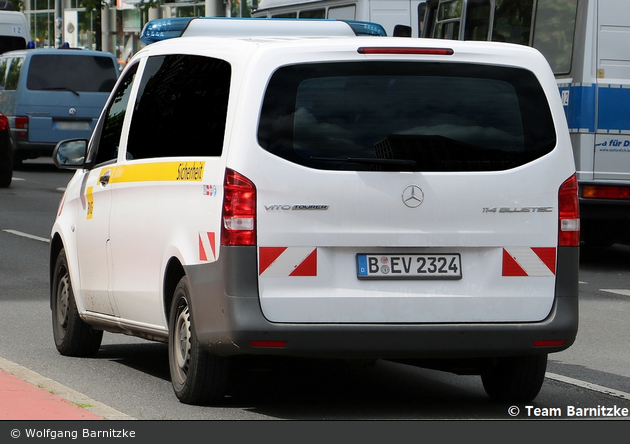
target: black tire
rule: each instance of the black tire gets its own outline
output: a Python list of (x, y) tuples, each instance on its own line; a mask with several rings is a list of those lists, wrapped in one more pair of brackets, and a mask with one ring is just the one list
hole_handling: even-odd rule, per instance
[(0, 188), (4, 188), (9, 187), (12, 181), (13, 167), (13, 155), (12, 150), (10, 146), (6, 146), (4, 147), (0, 145)]
[(65, 251), (62, 249), (57, 256), (51, 286), (51, 297), (53, 334), (56, 347), (60, 354), (67, 356), (82, 357), (96, 355), (102, 341), (103, 331), (94, 329), (80, 318), (73, 293)]
[(198, 405), (219, 404), (224, 398), (227, 387), (230, 362), (229, 358), (212, 355), (203, 348), (197, 339), (194, 326), (187, 277), (182, 277), (174, 291), (169, 318), (169, 341), (168, 345), (170, 373), (174, 392), (181, 403)]
[(538, 355), (498, 358), (493, 366), (483, 372), (481, 376), (484, 388), (490, 398), (497, 401), (514, 402), (529, 402), (536, 398), (543, 384), (547, 365), (547, 354)]
[(20, 170), (23, 166), (23, 161), (22, 157), (13, 153), (12, 166), (14, 171), (15, 170)]

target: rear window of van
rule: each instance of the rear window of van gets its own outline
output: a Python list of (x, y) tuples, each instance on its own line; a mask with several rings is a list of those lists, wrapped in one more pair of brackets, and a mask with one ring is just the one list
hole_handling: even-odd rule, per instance
[(317, 169), (356, 170), (451, 171), (496, 171), (520, 166), (548, 153), (556, 146), (556, 135), (551, 112), (543, 90), (533, 73), (524, 69), (459, 63), (366, 62), (343, 62), (285, 66), (276, 71), (271, 79), (265, 95), (258, 130), (258, 143), (269, 152), (296, 163)]
[(30, 61), (27, 80), (27, 90), (46, 91), (65, 90), (75, 92), (100, 92), (109, 93), (117, 80), (117, 69), (112, 58), (100, 56), (84, 56), (56, 54), (44, 54), (40, 55), (33, 55)]

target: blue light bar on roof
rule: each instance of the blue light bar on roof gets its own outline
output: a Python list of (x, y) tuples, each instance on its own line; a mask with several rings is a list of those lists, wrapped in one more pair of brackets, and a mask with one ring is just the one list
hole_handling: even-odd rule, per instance
[(376, 23), (370, 22), (351, 20), (340, 20), (347, 23), (353, 30), (357, 36), (387, 36), (385, 29), (381, 25)]
[(145, 25), (140, 38), (143, 43), (148, 44), (160, 41), (183, 36), (247, 37), (276, 36), (386, 36), (386, 32), (381, 25), (374, 23), (350, 20), (314, 19), (288, 19), (201, 17), (182, 17), (152, 20)]
[(143, 43), (148, 44), (167, 39), (179, 37), (181, 36), (193, 17), (181, 17), (177, 18), (160, 19), (149, 21), (145, 26), (141, 34), (140, 39)]

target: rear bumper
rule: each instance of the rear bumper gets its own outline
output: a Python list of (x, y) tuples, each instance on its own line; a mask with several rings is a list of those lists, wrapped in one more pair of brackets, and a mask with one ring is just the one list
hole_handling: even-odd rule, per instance
[(14, 155), (18, 156), (23, 159), (32, 159), (40, 157), (48, 157), (52, 156), (53, 151), (56, 146), (56, 143), (45, 143), (41, 142), (35, 143), (25, 141), (21, 141), (17, 138), (15, 138), (16, 142), (14, 145)]
[(630, 200), (586, 199), (580, 198), (579, 202), (582, 237), (586, 242), (593, 241), (597, 242), (602, 240), (606, 243), (622, 242), (625, 243), (630, 242), (630, 233), (627, 228), (630, 223)]
[[(579, 248), (559, 248), (556, 287), (556, 299), (550, 314), (544, 321), (532, 323), (384, 324), (307, 324), (273, 323), (264, 318), (258, 299), (256, 252), (254, 247), (223, 247), (219, 261), (213, 264), (193, 266), (186, 269), (191, 286), (191, 302), (196, 333), (199, 340), (211, 353), (225, 356), (246, 354), (337, 358), (429, 359), (440, 358), (478, 358), (556, 352), (566, 349), (575, 341), (578, 325), (578, 282)], [(285, 347), (253, 347), (249, 341), (286, 341)], [(534, 347), (534, 341), (548, 341), (560, 340), (566, 341), (562, 346)], [(237, 275), (229, 270), (239, 270)]]

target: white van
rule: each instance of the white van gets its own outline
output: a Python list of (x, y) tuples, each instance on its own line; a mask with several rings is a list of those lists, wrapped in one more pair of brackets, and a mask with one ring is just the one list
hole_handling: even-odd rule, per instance
[(543, 55), (530, 47), (505, 44), (359, 36), (343, 21), (189, 18), (149, 22), (142, 36), (147, 46), (136, 54), (117, 83), (90, 140), (61, 141), (52, 157), (59, 167), (77, 170), (66, 188), (50, 237), (51, 297), (55, 343), (61, 355), (83, 356), (97, 353), (104, 330), (167, 342), (174, 393), (185, 403), (221, 402), (234, 355), (266, 355), (356, 359), (388, 359), (460, 373), (478, 374), (491, 398), (513, 402), (533, 400), (543, 384), (548, 354), (569, 348), (576, 336), (578, 323), (579, 216), (575, 170), (568, 130), (553, 74)]
[(30, 32), (26, 17), (24, 13), (10, 10), (0, 10), (0, 54), (8, 51), (27, 48), (27, 43), (31, 41)]

